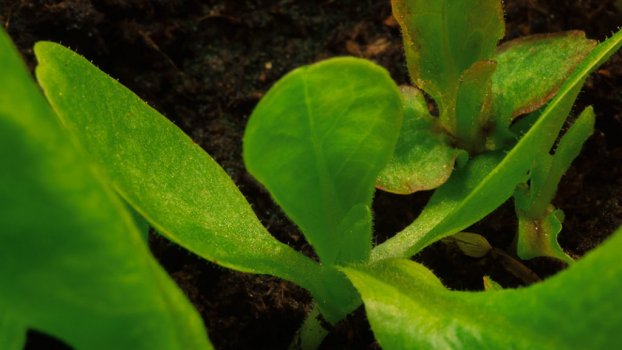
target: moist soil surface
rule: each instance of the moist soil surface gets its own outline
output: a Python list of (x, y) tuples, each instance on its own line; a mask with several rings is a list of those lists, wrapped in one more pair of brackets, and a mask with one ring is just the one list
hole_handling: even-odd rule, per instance
[[(0, 0), (0, 19), (31, 67), (35, 64), (31, 46), (38, 40), (49, 40), (59, 42), (81, 53), (132, 90), (173, 121), (207, 151), (227, 172), (245, 195), (264, 224), (276, 238), (313, 257), (314, 253), (298, 230), (272, 201), (268, 193), (245, 171), (241, 158), (241, 140), (246, 122), (253, 108), (275, 81), (294, 68), (333, 56), (352, 55), (370, 59), (385, 67), (400, 85), (408, 82), (399, 28), (392, 18), (389, 0), (272, 0), (239, 0), (157, 0)], [(152, 233), (150, 243), (153, 253), (188, 296), (202, 316), (216, 349), (285, 349), (310, 306), (311, 299), (303, 289), (274, 277), (243, 274), (218, 267), (199, 258)], [(596, 131), (562, 181), (554, 204), (565, 211), (566, 217), (560, 243), (571, 256), (579, 257), (602, 242), (622, 221), (622, 56), (618, 54), (589, 79), (575, 108), (575, 114), (590, 104), (595, 106), (597, 116)], [(505, 0), (507, 39), (530, 34), (576, 29), (584, 30), (590, 38), (601, 40), (622, 24), (622, 14), (611, 0), (552, 1), (546, 0)], [(519, 287), (527, 283), (513, 274), (496, 255), (477, 259), (464, 256), (455, 246), (440, 242), (427, 248), (415, 258), (433, 270), (449, 288), (460, 290), (482, 290), (482, 276), (489, 275), (506, 287)], [(429, 197), (429, 193), (399, 196), (378, 192), (374, 201), (376, 243), (381, 242), (411, 223)], [(336, 327), (323, 345), (323, 349), (378, 349), (363, 311), (359, 309)], [(512, 254), (516, 221), (512, 204), (506, 203), (482, 222), (469, 229), (487, 237), (494, 247)], [(542, 280), (564, 268), (563, 264), (541, 257), (523, 263)], [(66, 349), (61, 342), (31, 330), (26, 349)]]

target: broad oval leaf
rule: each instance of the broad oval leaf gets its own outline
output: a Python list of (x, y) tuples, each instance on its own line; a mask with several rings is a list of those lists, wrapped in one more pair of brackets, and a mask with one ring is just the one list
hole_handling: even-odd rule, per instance
[(585, 33), (581, 31), (569, 31), (560, 33), (546, 34), (540, 34), (524, 37), (509, 41), (499, 47), (493, 59), (497, 61), (498, 67), (493, 76), (492, 92), (493, 96), (493, 112), (499, 133), (506, 133), (511, 121), (514, 117), (534, 111), (551, 99), (576, 67), (595, 46), (597, 42), (585, 38)]
[(427, 104), (421, 91), (413, 87), (405, 86), (399, 88), (402, 94), (404, 109), (404, 120), (393, 156), (379, 175), (376, 181), (376, 187), (384, 191), (399, 194), (409, 194), (419, 191), (434, 189), (446, 182), (453, 170), (456, 157), (462, 152), (453, 148), (449, 144), (449, 137), (437, 124), (436, 120), (430, 115)]
[(491, 59), (497, 44), (505, 32), (505, 24), (503, 18), (502, 2), (498, 0), (465, 0), (461, 1), (443, 0), (392, 0), (393, 12), (402, 29), (408, 68), (412, 79), (417, 86), (431, 95), (441, 107), (441, 112), (455, 103), (455, 91), (462, 73), (477, 61)]
[[(371, 247), (371, 215), (369, 211), (376, 177), (388, 161), (395, 146), (402, 121), (402, 105), (398, 88), (384, 69), (368, 61), (354, 58), (335, 58), (295, 70), (280, 80), (265, 96), (250, 117), (244, 137), (244, 160), (248, 169), (270, 192), (275, 200), (301, 229), (324, 264), (367, 260)], [(345, 233), (346, 228), (355, 231)]]
[(245, 199), (223, 169), (182, 131), (130, 91), (71, 50), (54, 43), (40, 42), (34, 48), (39, 63), (36, 75), (48, 99), (62, 121), (114, 185), (120, 195), (159, 232), (172, 241), (202, 257), (220, 265), (241, 271), (274, 275), (294, 282), (311, 291), (328, 318), (332, 319), (344, 313), (344, 309), (356, 304), (357, 298), (349, 282), (334, 272), (329, 271), (271, 236), (261, 224)]
[(615, 349), (622, 346), (622, 335), (618, 329), (622, 321), (620, 292), (622, 288), (622, 268), (619, 252), (622, 247), (622, 230), (618, 230), (609, 240), (568, 269), (541, 283), (520, 289), (491, 290), (484, 292), (455, 292), (447, 290), (433, 273), (420, 264), (407, 260), (386, 260), (370, 266), (350, 267), (343, 269), (362, 295), (368, 318), (377, 340), (384, 350), (406, 349)]
[[(488, 168), (488, 172), (475, 171), (469, 174), (466, 169), (462, 176), (455, 172), (455, 185), (453, 177), (435, 193), (435, 205), (429, 204), (417, 220), (395, 236), (375, 248), (372, 252), (372, 261), (393, 257), (410, 257), (428, 245), (442, 238), (465, 229), (480, 220), (499, 206), (512, 195), (516, 186), (524, 180), (537, 155), (549, 152), (587, 76), (622, 46), (622, 29), (593, 50), (575, 70), (565, 82), (555, 97), (546, 107), (535, 124), (503, 158), (496, 166)], [(458, 183), (465, 181), (470, 184), (468, 190), (458, 190), (454, 192), (451, 187), (462, 188)]]
[(123, 204), (67, 135), (33, 82), (6, 35), (0, 29), (0, 158), (2, 165), (0, 172), (0, 219), (2, 226), (0, 241), (0, 310), (16, 316), (23, 325), (50, 333), (79, 349), (211, 349), (201, 319), (190, 303), (154, 259)]

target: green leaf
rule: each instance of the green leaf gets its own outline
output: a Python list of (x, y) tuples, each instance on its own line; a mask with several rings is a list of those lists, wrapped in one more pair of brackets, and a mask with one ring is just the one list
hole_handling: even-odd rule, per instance
[(448, 182), (436, 190), (419, 216), (412, 223), (399, 233), (374, 248), (371, 255), (371, 260), (375, 261), (395, 257), (409, 257), (415, 254), (428, 245), (437, 240), (460, 231), (448, 232), (444, 235), (435, 236), (431, 235), (435, 228), (444, 222), (449, 215), (459, 210), (465, 200), (478, 186), (499, 164), (503, 158), (502, 153), (483, 153), (470, 160), (465, 167), (457, 169), (452, 175)]
[(23, 350), (26, 340), (27, 328), (20, 322), (10, 315), (0, 311), (0, 349), (7, 350)]
[(260, 223), (246, 200), (222, 168), (206, 153), (177, 127), (126, 88), (75, 53), (57, 44), (42, 41), (34, 47), (39, 64), (35, 73), (48, 99), (62, 121), (112, 183), (119, 194), (160, 233), (172, 241), (202, 257), (220, 265), (241, 271), (274, 275), (292, 281), (312, 292), (327, 319), (332, 320), (344, 316), (356, 306), (357, 298), (352, 286), (340, 273), (323, 267), (272, 237)]
[(569, 31), (552, 34), (540, 34), (523, 37), (507, 42), (499, 47), (494, 58), (498, 63), (498, 67), (493, 77), (492, 91), (494, 96), (493, 101), (493, 113), (497, 127), (496, 132), (505, 135), (512, 119), (516, 117), (536, 110), (552, 98), (562, 84), (597, 43), (593, 40), (588, 40), (582, 31)]
[[(428, 245), (440, 239), (465, 229), (484, 217), (498, 207), (513, 194), (515, 187), (524, 180), (535, 159), (540, 154), (548, 153), (552, 146), (587, 76), (622, 46), (622, 29), (595, 48), (575, 70), (563, 85), (532, 127), (496, 166), (491, 167), (490, 161), (485, 161), (481, 164), (468, 167), (462, 172), (456, 171), (447, 183), (439, 188), (417, 220), (395, 236), (374, 248), (371, 257), (373, 261), (393, 257), (410, 257)], [(477, 167), (483, 168), (478, 171)]]
[(557, 242), (557, 238), (562, 228), (561, 221), (562, 213), (554, 208), (551, 204), (558, 187), (559, 182), (570, 166), (572, 161), (578, 156), (585, 141), (594, 133), (595, 115), (592, 107), (587, 107), (561, 139), (553, 157), (546, 153), (537, 158), (531, 172), (529, 189), (519, 188), (514, 195), (516, 210), (519, 222), (517, 252), (520, 259), (529, 259), (540, 256), (549, 256), (558, 258), (568, 263), (574, 262), (562, 249)]
[[(402, 120), (402, 104), (398, 89), (385, 70), (369, 61), (352, 58), (336, 58), (298, 69), (285, 76), (267, 93), (250, 117), (244, 137), (244, 159), (249, 172), (265, 185), (275, 200), (301, 229), (324, 264), (342, 263), (367, 260), (371, 247), (371, 215), (369, 211), (376, 177), (388, 161), (396, 144)], [(347, 227), (351, 232), (343, 232)]]
[(148, 221), (144, 218), (130, 205), (126, 202), (125, 201), (125, 206), (132, 216), (134, 222), (142, 236), (145, 241), (148, 242), (149, 236), (149, 231), (150, 227)]
[(561, 138), (553, 156), (546, 153), (536, 160), (532, 173), (534, 173), (530, 182), (530, 199), (529, 203), (519, 203), (519, 208), (527, 212), (528, 216), (534, 218), (542, 216), (553, 199), (557, 190), (560, 181), (562, 177), (570, 167), (573, 160), (579, 155), (583, 145), (594, 132), (595, 118), (595, 114), (592, 107), (588, 107), (581, 114), (566, 133)]
[(456, 90), (462, 73), (478, 61), (492, 58), (498, 41), (504, 36), (505, 27), (501, 0), (466, 0), (462, 1), (440, 0), (392, 0), (394, 16), (401, 26), (403, 35), (408, 68), (413, 82), (420, 88), (432, 96), (440, 106), (441, 118), (448, 113), (453, 117), (453, 112), (445, 110), (454, 107)]
[(496, 68), (496, 62), (492, 61), (478, 61), (465, 71), (461, 78), (457, 94), (455, 126), (452, 126), (460, 147), (468, 150), (472, 154), (479, 153), (485, 149), (485, 129), (491, 116), (492, 93), (491, 95), (492, 77)]
[(456, 157), (462, 153), (449, 145), (449, 138), (437, 124), (436, 120), (430, 115), (427, 104), (421, 91), (413, 87), (404, 86), (400, 88), (402, 95), (404, 107), (404, 120), (393, 156), (387, 165), (382, 171), (376, 181), (376, 187), (384, 191), (400, 194), (408, 194), (420, 191), (434, 189), (446, 182), (453, 170)]
[(557, 238), (562, 229), (563, 213), (561, 210), (557, 210), (552, 206), (550, 206), (548, 212), (542, 216), (537, 218), (530, 218), (522, 211), (517, 208), (518, 226), (517, 255), (522, 259), (525, 260), (543, 256), (554, 257), (571, 265), (575, 261), (566, 253), (559, 244)]
[(522, 289), (480, 292), (455, 292), (445, 289), (437, 278), (424, 266), (408, 260), (386, 260), (371, 266), (342, 268), (362, 295), (370, 324), (379, 343), (384, 350), (401, 349), (613, 349), (622, 347), (622, 336), (618, 328), (622, 322), (622, 300), (619, 296), (622, 289), (622, 269), (619, 252), (622, 247), (622, 230), (618, 230), (609, 240), (568, 269), (543, 282)]
[(34, 83), (7, 36), (0, 29), (0, 159), (2, 163), (0, 174), (0, 219), (2, 226), (0, 243), (0, 309), (10, 315), (17, 315), (23, 324), (50, 333), (79, 349), (211, 349), (201, 319), (190, 303), (154, 259), (123, 204), (62, 128)]

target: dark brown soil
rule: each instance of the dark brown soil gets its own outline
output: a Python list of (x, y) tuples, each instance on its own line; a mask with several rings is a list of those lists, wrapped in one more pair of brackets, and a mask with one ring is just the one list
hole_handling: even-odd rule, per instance
[[(398, 83), (408, 82), (399, 30), (390, 19), (390, 0), (239, 0), (157, 0), (0, 0), (0, 20), (32, 67), (34, 63), (31, 47), (38, 40), (58, 41), (77, 50), (138, 94), (182, 128), (223, 166), (252, 204), (261, 220), (276, 237), (309, 255), (313, 254), (305, 240), (272, 202), (268, 194), (245, 172), (241, 159), (241, 138), (248, 116), (259, 99), (277, 79), (293, 68), (336, 55), (355, 55), (372, 59), (387, 68)], [(248, 275), (217, 267), (169, 243), (157, 235), (151, 235), (151, 245), (154, 253), (192, 301), (203, 317), (213, 342), (218, 349), (285, 349), (311, 303), (305, 290), (273, 277)], [(577, 258), (602, 242), (622, 221), (622, 55), (617, 55), (590, 79), (575, 110), (592, 103), (598, 115), (596, 132), (562, 182), (555, 204), (566, 212), (565, 228), (560, 238), (562, 246)], [(549, 1), (545, 0), (505, 0), (508, 38), (537, 33), (582, 28), (591, 38), (603, 39), (622, 23), (622, 15), (614, 6), (614, 0)], [(449, 288), (463, 290), (482, 289), (482, 276), (488, 274), (507, 287), (523, 285), (494, 258), (475, 259), (466, 257), (450, 245), (439, 243), (428, 248), (416, 258), (435, 271)], [(377, 241), (382, 241), (411, 222), (429, 195), (396, 196), (379, 192), (374, 204)], [(361, 308), (338, 326), (324, 344), (325, 349), (377, 349)], [(512, 204), (506, 204), (471, 230), (485, 235), (495, 247), (511, 252), (516, 224)], [(547, 259), (536, 259), (524, 263), (542, 278), (559, 271), (563, 266)], [(32, 331), (27, 349), (63, 349), (62, 344)]]

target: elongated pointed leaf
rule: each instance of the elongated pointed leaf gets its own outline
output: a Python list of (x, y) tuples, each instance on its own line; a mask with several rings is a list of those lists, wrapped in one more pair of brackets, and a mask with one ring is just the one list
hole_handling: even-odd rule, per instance
[[(535, 124), (505, 156), (496, 166), (478, 180), (476, 171), (471, 175), (466, 174), (461, 176), (455, 172), (456, 182), (465, 181), (472, 184), (468, 191), (453, 193), (453, 190), (443, 190), (444, 187), (450, 188), (453, 184), (453, 177), (438, 190), (434, 205), (430, 204), (415, 222), (393, 237), (372, 250), (372, 260), (394, 257), (410, 257), (426, 246), (442, 238), (465, 229), (480, 220), (499, 206), (512, 195), (516, 186), (523, 181), (538, 154), (548, 153), (552, 146), (587, 76), (622, 46), (622, 31), (619, 31), (610, 38), (597, 46), (574, 71), (560, 89), (558, 93), (542, 113)], [(461, 177), (472, 178), (467, 181)]]
[(392, 0), (393, 12), (402, 29), (409, 73), (417, 86), (431, 95), (441, 107), (441, 112), (449, 106), (455, 104), (455, 91), (462, 73), (477, 61), (490, 59), (494, 53), (497, 43), (504, 35), (505, 29), (501, 0), (466, 0), (462, 1), (442, 0)]
[(324, 268), (272, 237), (261, 224), (245, 199), (222, 168), (206, 153), (178, 128), (130, 91), (75, 53), (57, 44), (41, 41), (34, 47), (39, 63), (36, 75), (48, 99), (66, 127), (71, 131), (113, 183), (119, 194), (159, 232), (171, 240), (202, 257), (220, 265), (246, 272), (269, 274), (292, 281), (310, 290), (318, 302), (327, 319), (339, 318), (356, 306), (357, 298), (349, 282), (336, 271)]
[[(265, 185), (276, 201), (301, 229), (323, 263), (366, 261), (371, 248), (371, 216), (369, 212), (376, 177), (388, 161), (396, 144), (402, 120), (402, 104), (398, 89), (385, 70), (369, 61), (352, 58), (336, 58), (295, 70), (279, 81), (260, 102), (249, 120), (244, 138), (244, 159), (249, 172)], [(346, 227), (354, 231), (345, 233)]]
[(573, 263), (572, 258), (565, 253), (556, 240), (562, 228), (561, 221), (562, 213), (551, 205), (560, 180), (570, 166), (572, 161), (578, 156), (584, 143), (594, 131), (595, 115), (592, 108), (588, 107), (577, 119), (561, 139), (554, 155), (544, 154), (537, 158), (530, 175), (530, 181), (528, 190), (519, 188), (514, 196), (517, 216), (519, 221), (518, 231), (517, 254), (522, 259), (529, 259), (540, 256), (549, 256), (557, 258), (568, 263)]
[(7, 350), (22, 350), (24, 347), (26, 339), (26, 334), (27, 330), (25, 325), (10, 315), (0, 312), (0, 349)]
[(461, 78), (457, 93), (455, 126), (453, 128), (459, 144), (462, 148), (466, 149), (475, 154), (484, 150), (486, 136), (484, 131), (491, 116), (492, 94), (491, 95), (492, 77), (496, 69), (496, 62), (492, 61), (478, 61), (465, 71)]
[[(545, 172), (545, 176), (540, 176), (530, 181), (530, 185), (531, 197), (528, 206), (523, 205), (519, 206), (523, 210), (527, 211), (529, 216), (534, 217), (541, 216), (552, 201), (555, 195), (560, 181), (562, 177), (570, 167), (572, 162), (580, 153), (583, 145), (594, 132), (595, 118), (595, 114), (592, 107), (587, 107), (581, 114), (566, 133), (562, 137), (553, 156), (546, 154), (545, 156), (550, 159), (549, 165), (545, 167), (545, 171), (539, 170), (540, 173)], [(535, 164), (535, 169), (540, 168), (539, 164)]]
[(453, 170), (456, 157), (462, 152), (453, 148), (449, 144), (449, 137), (444, 133), (430, 114), (422, 92), (416, 88), (404, 86), (401, 89), (404, 106), (404, 120), (393, 156), (377, 178), (376, 185), (381, 190), (398, 194), (410, 194), (418, 191), (434, 189), (446, 182)]
[[(372, 249), (371, 261), (375, 261), (393, 257), (410, 257), (431, 243), (429, 234), (434, 228), (442, 223), (449, 214), (458, 210), (461, 204), (469, 194), (473, 192), (485, 177), (497, 167), (503, 158), (501, 153), (486, 153), (471, 159), (465, 167), (455, 171), (447, 183), (436, 190), (419, 216), (410, 225), (390, 239)], [(446, 234), (450, 235), (456, 232)]]
[(493, 77), (493, 112), (497, 126), (497, 133), (506, 133), (512, 119), (516, 116), (534, 111), (550, 100), (576, 67), (595, 46), (595, 41), (586, 39), (585, 33), (578, 31), (569, 31), (552, 34), (540, 34), (524, 37), (510, 41), (500, 46), (494, 58), (498, 62), (498, 67)]
[(195, 310), (151, 255), (123, 203), (93, 169), (88, 159), (74, 145), (39, 92), (4, 32), (0, 30), (0, 185), (0, 221), (2, 227), (0, 241), (0, 309), (18, 317), (23, 324), (53, 334), (76, 348), (90, 349), (211, 349), (203, 324)]
[(377, 340), (384, 350), (403, 349), (611, 349), (622, 347), (622, 335), (618, 329), (622, 321), (620, 292), (622, 288), (622, 268), (619, 252), (622, 247), (622, 230), (618, 230), (613, 237), (570, 268), (541, 283), (516, 290), (507, 290), (480, 292), (453, 292), (445, 289), (433, 273), (423, 266), (409, 260), (387, 260), (373, 266), (343, 269), (362, 295), (369, 320)]

